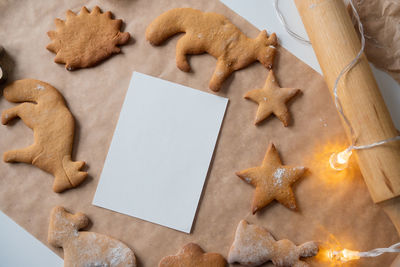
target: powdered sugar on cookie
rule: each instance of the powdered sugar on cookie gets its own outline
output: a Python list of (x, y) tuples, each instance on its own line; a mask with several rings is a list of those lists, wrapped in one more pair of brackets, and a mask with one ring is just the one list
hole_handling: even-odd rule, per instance
[(89, 222), (88, 218), (82, 213), (73, 214), (69, 213), (62, 207), (58, 206), (52, 210), (48, 235), (48, 240), (51, 245), (64, 248), (64, 267), (102, 266), (111, 267), (136, 267), (136, 259), (134, 253), (126, 245), (119, 241), (108, 236), (92, 232), (79, 231), (79, 229), (86, 227)]
[(295, 210), (296, 208), (296, 204), (294, 194), (290, 186), (299, 179), (305, 172), (305, 167), (293, 167), (282, 165), (279, 155), (274, 145), (271, 143), (269, 146), (261, 166), (249, 168), (236, 173), (237, 176), (246, 182), (256, 187), (251, 208), (253, 213), (254, 214), (275, 199), (276, 200), (288, 208)]
[(228, 257), (228, 262), (232, 264), (236, 262), (246, 266), (258, 266), (269, 261), (273, 262), (275, 266), (281, 267), (286, 266), (301, 266), (306, 267), (309, 265), (299, 259), (302, 257), (306, 257), (315, 256), (318, 251), (318, 246), (313, 242), (308, 242), (296, 247), (294, 243), (287, 239), (276, 241), (270, 233), (265, 229), (256, 225), (251, 225), (242, 219), (239, 224), (236, 231), (234, 241), (230, 249)]
[(37, 90), (44, 90), (45, 88), (45, 87), (39, 84), (36, 84), (38, 85), (34, 88)]
[(277, 186), (282, 186), (283, 182), (283, 178), (285, 174), (285, 169), (281, 168), (277, 168), (273, 175), (274, 179), (273, 182), (274, 180), (274, 185)]

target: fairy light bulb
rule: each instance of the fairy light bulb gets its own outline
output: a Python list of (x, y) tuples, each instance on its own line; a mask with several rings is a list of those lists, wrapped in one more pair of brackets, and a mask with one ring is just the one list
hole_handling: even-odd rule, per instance
[(349, 159), (352, 154), (352, 150), (351, 149), (347, 149), (345, 150), (337, 153), (333, 153), (331, 156), (329, 161), (330, 163), (331, 168), (338, 171), (345, 170), (343, 169), (347, 168)]
[(345, 249), (334, 247), (336, 248), (328, 248), (323, 251), (324, 259), (325, 257), (332, 263), (334, 263), (334, 266), (343, 266), (340, 264), (350, 261), (357, 260), (361, 258), (366, 258), (377, 257), (385, 253), (400, 253), (400, 242), (389, 247), (383, 248), (376, 248), (368, 251), (362, 252)]
[(333, 262), (340, 262), (344, 263), (349, 261), (354, 260), (360, 259), (360, 254), (358, 251), (354, 251), (346, 249), (342, 249), (344, 250), (337, 251), (329, 250), (328, 253), (328, 258)]

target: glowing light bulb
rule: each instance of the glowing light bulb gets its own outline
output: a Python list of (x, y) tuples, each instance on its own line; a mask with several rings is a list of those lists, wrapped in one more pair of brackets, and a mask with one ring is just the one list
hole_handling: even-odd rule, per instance
[(349, 159), (352, 154), (352, 150), (347, 149), (343, 151), (338, 153), (333, 153), (331, 156), (329, 161), (330, 163), (331, 168), (336, 169), (334, 170), (340, 171), (346, 168), (347, 168)]
[(354, 251), (346, 249), (344, 249), (340, 251), (336, 251), (330, 250), (328, 252), (328, 258), (333, 262), (348, 262), (348, 261), (360, 259), (360, 255), (358, 251)]

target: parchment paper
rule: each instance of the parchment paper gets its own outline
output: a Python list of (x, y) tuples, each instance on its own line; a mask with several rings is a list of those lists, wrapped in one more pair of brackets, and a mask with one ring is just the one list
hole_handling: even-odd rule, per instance
[(400, 83), (400, 3), (396, 0), (383, 0), (373, 1), (355, 0), (355, 6), (362, 22), (365, 30), (366, 45), (365, 49), (368, 59), (377, 67), (387, 71)]
[[(191, 234), (186, 234), (134, 218), (96, 207), (91, 204), (133, 69), (141, 72), (205, 91), (217, 61), (209, 55), (189, 57), (194, 72), (187, 74), (175, 67), (175, 52), (176, 36), (161, 47), (154, 47), (145, 41), (145, 27), (159, 14), (173, 7), (191, 7), (207, 11), (215, 11), (226, 16), (250, 37), (256, 37), (259, 31), (216, 0), (201, 1), (189, 0), (160, 1), (150, 0), (89, 1), (11, 1), (0, 0), (0, 40), (8, 53), (2, 60), (11, 72), (8, 80), (33, 77), (47, 82), (61, 90), (77, 123), (74, 159), (87, 161), (90, 177), (82, 186), (58, 195), (51, 190), (53, 177), (30, 165), (0, 163), (0, 209), (40, 240), (46, 244), (50, 209), (56, 205), (62, 205), (74, 213), (80, 211), (87, 214), (93, 223), (88, 230), (110, 235), (126, 243), (135, 251), (141, 266), (155, 266), (163, 256), (174, 254), (187, 242), (196, 242), (207, 251), (219, 252), (226, 257), (238, 222), (242, 219), (267, 227), (277, 239), (289, 238), (297, 243), (313, 240), (327, 242), (331, 233), (345, 248), (362, 250), (388, 246), (400, 240), (394, 227), (384, 212), (372, 202), (363, 180), (356, 166), (343, 173), (335, 173), (326, 168), (330, 152), (345, 146), (344, 132), (325, 84), (321, 76), (284, 49), (280, 49), (274, 68), (281, 87), (300, 87), (304, 93), (289, 104), (293, 123), (286, 129), (276, 117), (268, 119), (258, 127), (253, 124), (257, 105), (242, 98), (247, 90), (263, 86), (268, 71), (259, 63), (237, 72), (228, 79), (219, 94), (230, 99), (228, 107)], [(56, 17), (65, 19), (65, 10), (79, 11), (83, 4), (91, 8), (98, 4), (104, 11), (111, 10), (117, 18), (123, 18), (126, 24), (124, 29), (132, 34), (134, 41), (122, 48), (123, 53), (115, 56), (94, 68), (70, 72), (53, 62), (54, 55), (45, 49), (49, 41), (46, 32), (55, 28), (53, 21)], [(234, 172), (260, 164), (270, 141), (275, 143), (285, 164), (308, 166), (310, 173), (294, 186), (299, 212), (293, 212), (275, 202), (253, 217), (249, 211), (254, 189), (236, 177)], [(33, 141), (32, 132), (20, 120), (8, 126), (0, 126), (0, 152), (25, 147)], [(362, 259), (346, 266), (389, 266), (395, 255), (386, 254), (374, 259)], [(1, 98), (0, 109), (4, 110), (14, 105)], [(311, 259), (312, 266), (329, 266), (325, 263)], [(51, 248), (61, 256), (63, 250)]]

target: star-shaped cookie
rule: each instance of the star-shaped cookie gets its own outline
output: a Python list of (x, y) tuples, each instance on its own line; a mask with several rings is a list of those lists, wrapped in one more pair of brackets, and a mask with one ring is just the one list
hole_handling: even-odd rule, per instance
[(159, 263), (159, 267), (226, 267), (227, 263), (225, 259), (219, 254), (215, 253), (205, 253), (201, 248), (201, 247), (194, 243), (189, 243), (182, 248), (177, 255), (164, 257)]
[(246, 182), (256, 187), (251, 208), (253, 213), (254, 214), (275, 199), (276, 200), (288, 208), (295, 210), (296, 208), (296, 204), (294, 194), (290, 186), (301, 177), (305, 173), (306, 169), (305, 167), (295, 167), (282, 165), (278, 152), (273, 143), (270, 143), (267, 151), (261, 166), (251, 168), (237, 172), (236, 175)]
[(258, 108), (255, 121), (255, 125), (259, 123), (271, 115), (272, 113), (280, 119), (286, 128), (289, 125), (290, 115), (286, 105), (286, 101), (287, 102), (297, 94), (300, 92), (300, 89), (290, 88), (280, 88), (277, 82), (274, 74), (272, 70), (270, 70), (267, 79), (263, 88), (251, 90), (244, 95), (244, 98), (249, 99), (259, 104)]

